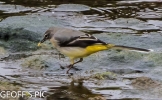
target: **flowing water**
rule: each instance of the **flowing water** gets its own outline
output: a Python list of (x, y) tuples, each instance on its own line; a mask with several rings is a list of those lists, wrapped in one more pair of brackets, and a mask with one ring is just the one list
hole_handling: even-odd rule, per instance
[[(5, 79), (12, 81), (21, 86), (25, 90), (43, 90), (48, 91), (47, 94), (46, 100), (102, 100), (109, 99), (132, 100), (151, 99), (158, 100), (162, 99), (161, 92), (162, 88), (151, 90), (142, 90), (134, 88), (131, 84), (135, 84), (137, 82), (131, 83), (134, 78), (143, 76), (152, 78), (160, 82), (162, 81), (161, 74), (161, 68), (162, 64), (161, 60), (162, 42), (162, 0), (0, 0), (0, 27), (5, 28), (20, 29), (23, 33), (22, 29), (26, 29), (26, 33), (30, 31), (42, 34), (49, 26), (61, 26), (70, 28), (93, 34), (107, 42), (131, 46), (138, 46), (144, 48), (155, 49), (156, 53), (149, 54), (145, 54), (128, 52), (112, 51), (108, 53), (104, 52), (99, 55), (99, 59), (95, 56), (86, 59), (85, 63), (80, 65), (83, 71), (78, 73), (73, 70), (74, 76), (71, 77), (63, 73), (66, 71), (59, 69), (59, 63), (69, 62), (63, 56), (60, 61), (57, 53), (48, 54), (50, 50), (45, 54), (46, 50), (36, 52), (32, 53), (27, 51), (25, 48), (23, 53), (18, 51), (16, 46), (9, 47), (7, 56), (1, 57), (0, 66), (0, 76)], [(50, 66), (55, 66), (45, 70), (38, 70), (22, 67), (24, 60), (34, 59), (35, 55), (43, 61), (47, 61)], [(3, 36), (6, 42), (11, 39), (9, 35), (2, 36), (0, 34), (0, 40)], [(4, 41), (0, 42), (0, 46), (8, 47), (9, 43), (4, 46)], [(25, 37), (20, 35), (20, 39), (28, 38), (26, 34)], [(43, 98), (34, 98), (33, 100), (43, 100)], [(151, 81), (152, 82), (147, 86), (150, 87), (155, 83)], [(42, 62), (37, 61), (33, 64), (37, 63), (42, 64)], [(11, 29), (13, 34), (18, 31), (14, 29), (14, 33)], [(96, 74), (95, 70), (102, 74)], [(31, 40), (36, 37), (32, 36)], [(146, 83), (150, 79), (146, 79)], [(156, 87), (156, 83), (152, 86)], [(6, 34), (8, 30), (3, 33)]]

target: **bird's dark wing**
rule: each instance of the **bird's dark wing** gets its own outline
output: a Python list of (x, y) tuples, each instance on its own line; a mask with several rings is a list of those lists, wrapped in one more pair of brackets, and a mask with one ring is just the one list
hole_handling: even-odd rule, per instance
[(76, 36), (78, 37), (73, 37), (67, 41), (64, 42), (59, 44), (61, 47), (83, 47), (83, 48), (91, 45), (98, 44), (106, 44), (106, 43), (89, 34), (84, 34), (86, 35)]

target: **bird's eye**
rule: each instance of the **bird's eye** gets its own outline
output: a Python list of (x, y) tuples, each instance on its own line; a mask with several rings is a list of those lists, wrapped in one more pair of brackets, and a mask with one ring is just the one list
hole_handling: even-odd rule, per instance
[(48, 37), (47, 33), (44, 37), (47, 39)]

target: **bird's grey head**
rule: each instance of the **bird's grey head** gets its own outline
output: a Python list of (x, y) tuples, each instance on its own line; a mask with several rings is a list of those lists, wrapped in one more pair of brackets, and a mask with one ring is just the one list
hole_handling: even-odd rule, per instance
[(57, 30), (57, 28), (53, 27), (49, 28), (44, 34), (44, 36), (43, 39), (39, 42), (42, 43), (46, 41), (46, 40), (50, 40), (53, 36), (54, 34)]

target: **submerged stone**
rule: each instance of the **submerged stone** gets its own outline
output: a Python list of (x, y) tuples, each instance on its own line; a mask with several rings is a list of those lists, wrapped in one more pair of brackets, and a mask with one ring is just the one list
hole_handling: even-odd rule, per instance
[(158, 87), (160, 84), (159, 83), (155, 81), (150, 78), (146, 77), (137, 77), (137, 78), (133, 80), (131, 84), (135, 87), (139, 89), (148, 89)]
[(57, 11), (83, 11), (90, 10), (90, 7), (86, 5), (76, 4), (62, 4), (60, 6), (59, 4), (56, 8), (56, 9), (53, 10)]
[(31, 56), (33, 57), (26, 58), (22, 64), (20, 64), (24, 67), (25, 67), (33, 69), (39, 69), (40, 70), (45, 69), (50, 66), (48, 64), (47, 62), (43, 57), (39, 56)]
[(32, 7), (26, 7), (19, 5), (13, 5), (9, 4), (3, 5), (0, 4), (0, 10), (3, 11), (5, 12), (3, 13), (17, 13), (21, 12), (30, 11), (34, 8)]
[(27, 51), (37, 50), (38, 49), (37, 44), (39, 41), (41, 36), (38, 34), (37, 33), (22, 29), (22, 28), (13, 29), (11, 28), (0, 28), (0, 39), (1, 37), (0, 45), (7, 49), (8, 50), (12, 52)]

